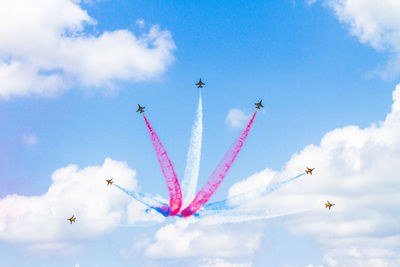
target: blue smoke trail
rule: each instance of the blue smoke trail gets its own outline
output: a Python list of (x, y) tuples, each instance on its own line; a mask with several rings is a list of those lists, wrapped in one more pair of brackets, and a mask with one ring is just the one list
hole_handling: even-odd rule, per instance
[[(224, 200), (207, 204), (202, 207), (206, 210), (217, 210), (232, 209), (237, 206), (239, 206), (244, 203), (255, 199), (256, 198), (260, 198), (268, 194), (269, 194), (285, 185), (299, 178), (305, 174), (305, 172), (294, 177), (281, 182), (275, 183), (267, 187), (264, 193), (264, 189), (258, 189), (247, 192), (228, 198)], [(233, 204), (230, 203), (235, 203)]]
[(164, 217), (168, 217), (169, 213), (169, 206), (166, 204), (153, 198), (149, 195), (140, 193), (128, 191), (125, 189), (121, 187), (116, 184), (112, 184), (115, 186), (119, 189), (127, 194), (136, 200), (140, 202), (149, 208), (154, 210), (158, 212), (164, 216)]
[(193, 200), (195, 196), (198, 179), (201, 154), (202, 136), (203, 125), (202, 122), (202, 101), (201, 90), (199, 99), (197, 112), (196, 116), (196, 120), (192, 127), (192, 131), (191, 136), (189, 149), (187, 157), (187, 160), (184, 177), (182, 181), (183, 208), (185, 207)]

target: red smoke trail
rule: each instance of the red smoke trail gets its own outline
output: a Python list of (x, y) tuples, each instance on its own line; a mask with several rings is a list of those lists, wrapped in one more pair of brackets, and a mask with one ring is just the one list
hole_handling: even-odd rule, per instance
[(210, 198), (216, 191), (218, 187), (222, 181), (225, 177), (227, 173), (241, 149), (245, 141), (253, 123), (257, 110), (256, 110), (247, 126), (236, 141), (233, 144), (222, 160), (220, 162), (208, 180), (205, 185), (199, 192), (196, 196), (194, 200), (190, 203), (188, 207), (184, 209), (181, 213), (181, 217), (186, 217), (190, 216), (198, 211)]
[(182, 195), (180, 185), (172, 164), (161, 142), (151, 126), (148, 121), (144, 114), (143, 114), (146, 124), (148, 128), (151, 139), (159, 162), (166, 181), (167, 185), (170, 195), (170, 211), (169, 216), (174, 216), (178, 214), (181, 208), (182, 204)]

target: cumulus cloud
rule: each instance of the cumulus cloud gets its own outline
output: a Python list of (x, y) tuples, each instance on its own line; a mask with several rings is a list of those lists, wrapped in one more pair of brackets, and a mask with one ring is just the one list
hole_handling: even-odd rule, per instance
[(154, 258), (182, 258), (195, 257), (224, 258), (248, 257), (254, 254), (260, 243), (261, 237), (261, 233), (254, 235), (243, 229), (239, 232), (234, 230), (233, 228), (217, 226), (205, 226), (194, 222), (191, 220), (187, 219), (178, 221), (173, 224), (169, 224), (159, 229), (156, 234), (153, 242), (148, 245), (145, 250), (145, 254), (149, 257)]
[(83, 30), (89, 26), (94, 26), (97, 22), (80, 6), (81, 0), (41, 0), (37, 1), (23, 0), (8, 1), (0, 0), (0, 98), (7, 98), (15, 96), (40, 95), (53, 95), (76, 86), (93, 87), (108, 87), (115, 88), (115, 83), (119, 81), (140, 81), (149, 79), (164, 71), (173, 58), (172, 52), (175, 47), (170, 32), (160, 30), (158, 26), (152, 26), (148, 32), (138, 37), (126, 29), (104, 32), (100, 34), (89, 34)]
[[(302, 209), (306, 207), (314, 210), (303, 215), (299, 215), (288, 218), (288, 226), (293, 232), (311, 234), (321, 243), (324, 254), (323, 261), (329, 266), (398, 266), (400, 262), (400, 231), (398, 211), (400, 207), (400, 196), (397, 189), (400, 185), (398, 170), (400, 163), (400, 84), (393, 93), (393, 101), (392, 110), (383, 121), (364, 129), (354, 126), (345, 127), (328, 132), (322, 139), (319, 145), (309, 145), (300, 152), (293, 155), (282, 171), (278, 172), (267, 169), (233, 185), (228, 195), (232, 196), (245, 191), (251, 185), (255, 188), (265, 188), (271, 181), (285, 179), (293, 176), (304, 170), (306, 166), (315, 167), (313, 175), (304, 176), (287, 186), (248, 205), (254, 208), (277, 207), (284, 209), (293, 208)], [(325, 209), (323, 204), (328, 200), (336, 204), (331, 211)]]
[[(42, 251), (65, 252), (65, 245), (69, 243), (96, 237), (106, 232), (116, 228), (127, 215), (127, 205), (132, 209), (135, 204), (141, 207), (134, 210), (145, 209), (142, 205), (115, 188), (106, 186), (105, 178), (114, 177), (118, 184), (130, 190), (137, 190), (138, 186), (134, 170), (130, 169), (125, 162), (119, 162), (106, 158), (102, 166), (90, 166), (80, 170), (75, 164), (56, 170), (52, 176), (52, 183), (47, 192), (39, 196), (25, 196), (13, 194), (0, 199), (0, 240), (24, 243), (32, 252)], [(71, 225), (67, 220), (74, 213), (77, 222)]]
[(377, 71), (384, 77), (396, 77), (400, 72), (400, 22), (398, 18), (400, 11), (400, 2), (396, 0), (383, 0), (379, 1), (375, 0), (327, 0), (328, 5), (334, 10), (336, 15), (341, 22), (349, 26), (350, 33), (355, 36), (363, 43), (368, 44), (380, 51), (389, 51), (391, 55), (385, 67)]
[(225, 121), (231, 126), (235, 128), (239, 128), (244, 126), (251, 117), (251, 115), (247, 115), (242, 111), (239, 109), (231, 109), (229, 111)]
[(37, 143), (37, 139), (35, 135), (33, 134), (24, 134), (22, 137), (22, 143), (29, 146), (30, 145), (36, 144)]

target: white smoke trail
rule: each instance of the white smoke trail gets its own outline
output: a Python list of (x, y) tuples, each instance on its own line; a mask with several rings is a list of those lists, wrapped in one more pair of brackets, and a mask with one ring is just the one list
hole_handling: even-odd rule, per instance
[(199, 173), (201, 153), (202, 139), (203, 124), (202, 123), (202, 101), (201, 90), (199, 99), (197, 112), (196, 116), (196, 120), (192, 127), (191, 137), (190, 142), (186, 165), (185, 172), (183, 180), (181, 184), (183, 199), (183, 203), (182, 207), (185, 208), (193, 200), (195, 196)]
[(206, 204), (203, 207), (203, 209), (212, 210), (217, 210), (232, 209), (243, 204), (257, 199), (265, 196), (272, 193), (282, 187), (290, 183), (304, 175), (305, 175), (305, 172), (294, 177), (280, 182), (274, 183), (270, 185), (266, 188), (261, 187), (238, 195), (233, 196), (224, 200)]
[(201, 224), (211, 225), (229, 223), (239, 223), (257, 220), (263, 220), (280, 217), (294, 215), (311, 211), (311, 209), (286, 211), (282, 210), (276, 210), (278, 209), (272, 210), (271, 209), (265, 210), (250, 210), (239, 209), (235, 210), (232, 210), (213, 212), (208, 213), (208, 212), (201, 214), (200, 212), (198, 217)]

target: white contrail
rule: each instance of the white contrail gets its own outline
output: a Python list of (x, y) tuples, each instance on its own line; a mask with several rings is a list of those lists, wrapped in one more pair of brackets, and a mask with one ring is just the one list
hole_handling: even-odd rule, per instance
[(182, 187), (183, 203), (182, 208), (184, 208), (194, 199), (198, 180), (200, 164), (203, 126), (202, 121), (202, 101), (201, 90), (200, 94), (196, 118), (196, 120), (192, 127), (191, 137), (190, 142), (188, 154), (184, 177), (182, 183), (181, 182)]

